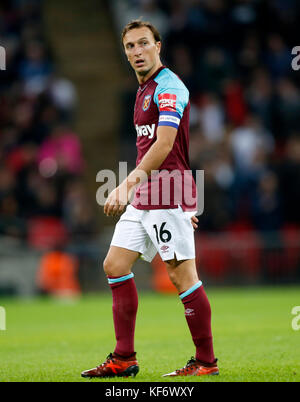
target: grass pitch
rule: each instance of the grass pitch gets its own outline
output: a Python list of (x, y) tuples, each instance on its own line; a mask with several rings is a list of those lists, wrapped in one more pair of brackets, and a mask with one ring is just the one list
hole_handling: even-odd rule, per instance
[[(111, 296), (109, 292), (95, 296), (86, 296), (71, 305), (51, 299), (24, 300), (20, 299), (0, 299), (0, 305), (6, 309), (6, 331), (0, 331), (0, 381), (5, 382), (56, 382), (91, 381), (80, 377), (81, 371), (102, 363), (108, 354), (113, 351), (115, 343), (111, 310)], [(300, 331), (292, 330), (292, 307), (300, 305), (300, 287), (279, 287), (271, 288), (206, 289), (211, 304), (213, 315), (213, 328), (215, 353), (219, 360), (220, 375), (211, 377), (192, 377), (176, 378), (176, 382), (184, 381), (213, 382), (300, 381)], [(184, 366), (186, 362), (194, 353), (194, 348), (184, 316), (182, 303), (176, 295), (165, 296), (153, 293), (140, 293), (136, 332), (136, 347), (140, 368), (140, 372), (136, 378), (120, 379), (106, 379), (105, 382), (175, 382), (174, 379), (162, 378), (163, 374)]]

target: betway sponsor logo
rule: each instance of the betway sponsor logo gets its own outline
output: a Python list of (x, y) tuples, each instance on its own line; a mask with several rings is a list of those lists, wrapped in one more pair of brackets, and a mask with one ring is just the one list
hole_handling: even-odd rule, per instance
[(137, 135), (138, 137), (143, 136), (148, 136), (149, 139), (151, 139), (154, 137), (155, 129), (156, 125), (154, 124), (150, 125), (152, 126), (148, 125), (139, 126), (137, 125), (135, 126), (137, 133)]

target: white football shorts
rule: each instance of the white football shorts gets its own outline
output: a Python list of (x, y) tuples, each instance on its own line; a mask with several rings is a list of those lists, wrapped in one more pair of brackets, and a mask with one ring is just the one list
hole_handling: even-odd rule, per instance
[(194, 259), (195, 255), (194, 229), (191, 222), (191, 218), (197, 212), (184, 212), (180, 206), (174, 209), (140, 210), (129, 204), (116, 225), (113, 237), (111, 242), (111, 246), (116, 246), (141, 253), (141, 258), (149, 262), (153, 259), (158, 252), (164, 261), (175, 259), (179, 260)]

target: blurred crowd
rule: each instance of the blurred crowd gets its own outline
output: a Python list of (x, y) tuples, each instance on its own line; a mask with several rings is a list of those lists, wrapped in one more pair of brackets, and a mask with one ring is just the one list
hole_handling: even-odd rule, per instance
[(61, 76), (45, 33), (41, 0), (1, 0), (0, 9), (0, 45), (6, 49), (6, 71), (0, 71), (0, 236), (9, 236), (28, 241), (31, 245), (42, 248), (46, 246), (66, 245), (69, 239), (80, 244), (83, 239), (87, 239), (95, 233), (94, 220), (83, 178), (85, 163), (79, 138), (72, 128), (77, 104), (77, 95), (73, 83)]
[[(189, 89), (191, 102), (190, 135), (190, 162), (193, 170), (205, 169), (205, 210), (200, 219), (202, 259), (208, 249), (207, 270), (219, 272), (233, 266), (217, 237), (216, 244), (204, 246), (210, 232), (234, 233), (235, 227), (259, 231), (263, 234), (280, 230), (288, 236), (283, 254), (270, 254), (270, 267), (298, 267), (300, 258), (299, 237), (289, 237), (292, 229), (300, 229), (300, 72), (292, 70), (292, 49), (298, 45), (297, 25), (300, 15), (300, 6), (298, 0), (112, 0), (107, 2), (115, 15), (115, 30), (118, 35), (130, 20), (141, 17), (155, 24), (163, 36), (162, 58), (164, 63), (179, 75)], [(55, 56), (47, 39), (45, 22), (43, 18), (43, 0), (0, 0), (0, 46), (6, 50), (6, 71), (0, 70), (0, 236), (18, 239), (39, 250), (51, 250), (42, 257), (38, 273), (39, 288), (47, 292), (79, 294), (77, 271), (87, 254), (98, 256), (98, 247), (89, 249), (98, 231), (94, 212), (95, 205), (88, 194), (84, 178), (86, 164), (80, 140), (74, 129), (78, 99), (74, 84), (60, 73)], [(120, 135), (121, 143), (119, 160), (129, 160), (131, 167), (135, 165), (136, 150), (135, 145), (136, 138), (132, 118), (137, 85), (135, 77), (124, 57), (128, 72), (121, 98)], [(234, 257), (238, 267), (250, 264), (252, 273), (261, 266), (261, 259), (252, 251), (261, 247), (247, 238), (251, 253), (244, 255), (242, 263), (239, 259), (241, 250), (238, 241), (243, 239), (238, 232), (231, 244), (238, 244)], [(271, 247), (284, 241), (285, 237), (274, 234)], [(97, 266), (92, 259), (93, 269)]]
[[(205, 169), (205, 211), (200, 220), (200, 228), (206, 231), (222, 231), (235, 224), (243, 224), (248, 228), (265, 232), (300, 225), (300, 73), (292, 70), (292, 49), (298, 45), (297, 25), (300, 17), (300, 6), (298, 0), (118, 0), (112, 2), (118, 33), (129, 20), (141, 17), (157, 26), (163, 36), (162, 58), (164, 63), (179, 75), (190, 91), (191, 107), (190, 144), (190, 158), (192, 169)], [(128, 108), (128, 103), (133, 105), (136, 91), (136, 83), (131, 73), (123, 93), (124, 114), (121, 125), (121, 133), (124, 149), (134, 146), (132, 119), (132, 109)]]

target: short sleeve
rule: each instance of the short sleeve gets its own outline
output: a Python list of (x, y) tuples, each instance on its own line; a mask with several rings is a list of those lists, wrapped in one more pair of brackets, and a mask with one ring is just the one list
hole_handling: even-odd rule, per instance
[(154, 101), (158, 107), (159, 113), (159, 119), (158, 126), (164, 125), (173, 127), (178, 128), (185, 109), (189, 101), (189, 93), (187, 89), (179, 78), (173, 73), (169, 69), (164, 69), (155, 80), (158, 84), (154, 94)]

